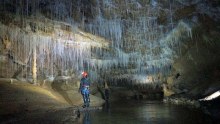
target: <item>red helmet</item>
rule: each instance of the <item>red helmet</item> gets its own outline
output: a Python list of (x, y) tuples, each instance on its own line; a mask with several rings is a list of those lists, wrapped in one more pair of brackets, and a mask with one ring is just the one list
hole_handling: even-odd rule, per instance
[(82, 71), (82, 76), (84, 77), (88, 76), (88, 73), (84, 71), (83, 73)]

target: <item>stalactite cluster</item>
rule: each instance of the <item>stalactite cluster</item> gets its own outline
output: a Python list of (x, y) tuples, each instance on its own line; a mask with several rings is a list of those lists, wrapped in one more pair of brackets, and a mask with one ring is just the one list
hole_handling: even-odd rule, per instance
[[(31, 71), (32, 63), (30, 62), (33, 58), (32, 54), (34, 48), (36, 48), (37, 58), (37, 75), (55, 76), (58, 70), (63, 72), (67, 70), (79, 73), (84, 70), (88, 71), (93, 81), (98, 82), (104, 79), (113, 82), (120, 82), (125, 79), (129, 82), (134, 83), (143, 83), (150, 84), (158, 80), (157, 82), (163, 82), (157, 78), (159, 74), (161, 78), (169, 74), (174, 60), (178, 58), (181, 53), (181, 47), (185, 45), (185, 39), (191, 39), (193, 23), (188, 20), (177, 20), (179, 15), (175, 13), (179, 8), (184, 9), (185, 4), (180, 1), (170, 0), (166, 1), (154, 0), (141, 1), (133, 0), (127, 0), (123, 1), (115, 0), (65, 0), (61, 1), (57, 0), (38, 0), (33, 2), (29, 0), (21, 1), (16, 0), (15, 4), (8, 0), (1, 1), (2, 6), (0, 14), (9, 18), (2, 19), (0, 27), (0, 37), (6, 36), (11, 44), (6, 47), (11, 47), (8, 51), (9, 56), (13, 57), (14, 62), (24, 66), (23, 69), (26, 69), (27, 77)], [(16, 64), (14, 68), (20, 68)], [(148, 80), (152, 78), (155, 80)], [(194, 9), (190, 11), (196, 11)]]

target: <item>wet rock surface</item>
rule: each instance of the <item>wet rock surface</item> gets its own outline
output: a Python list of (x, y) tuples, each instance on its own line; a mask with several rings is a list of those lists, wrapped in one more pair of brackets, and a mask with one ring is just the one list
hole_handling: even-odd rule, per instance
[(166, 103), (169, 103), (177, 105), (190, 106), (188, 107), (200, 108), (201, 106), (199, 101), (197, 100), (190, 99), (186, 98), (180, 98), (182, 97), (178, 98), (164, 98), (164, 100), (162, 100)]

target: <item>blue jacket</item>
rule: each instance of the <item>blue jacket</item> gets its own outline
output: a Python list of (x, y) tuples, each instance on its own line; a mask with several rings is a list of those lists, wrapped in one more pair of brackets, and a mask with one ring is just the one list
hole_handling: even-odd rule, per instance
[(82, 94), (89, 94), (89, 91), (88, 87), (90, 86), (90, 82), (88, 78), (82, 78), (80, 81), (80, 90)]

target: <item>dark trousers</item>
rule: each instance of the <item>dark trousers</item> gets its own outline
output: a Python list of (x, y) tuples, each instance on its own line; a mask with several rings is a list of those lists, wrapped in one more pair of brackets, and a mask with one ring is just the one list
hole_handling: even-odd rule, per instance
[(106, 101), (109, 100), (109, 89), (105, 89), (105, 99)]
[(84, 104), (85, 107), (89, 107), (90, 100), (89, 95), (90, 94), (85, 94), (87, 93), (83, 94), (82, 93)]

